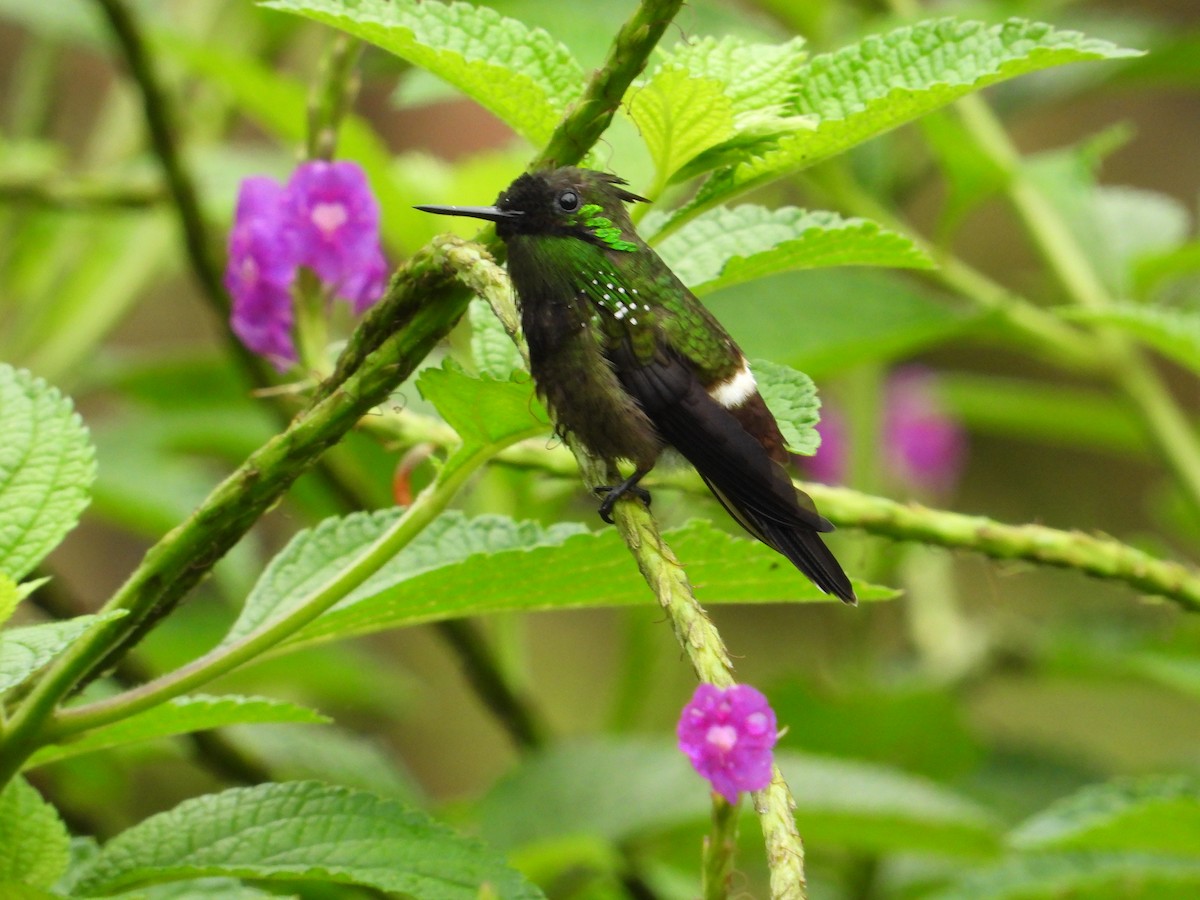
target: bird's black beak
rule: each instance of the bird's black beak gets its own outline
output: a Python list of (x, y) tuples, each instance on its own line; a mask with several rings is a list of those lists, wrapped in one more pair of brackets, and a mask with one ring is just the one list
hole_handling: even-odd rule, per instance
[(418, 205), (413, 208), (422, 211), (437, 214), (445, 215), (471, 217), (496, 222), (521, 218), (522, 212), (514, 210), (504, 210), (494, 206), (460, 206)]

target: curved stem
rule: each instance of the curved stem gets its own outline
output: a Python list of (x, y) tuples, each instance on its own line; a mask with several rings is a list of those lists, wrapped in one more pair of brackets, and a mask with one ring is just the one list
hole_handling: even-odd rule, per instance
[(400, 518), (333, 578), (312, 592), (285, 615), (228, 645), (219, 646), (198, 659), (147, 684), (105, 700), (61, 712), (48, 721), (39, 734), (42, 742), (55, 742), (74, 734), (119, 720), (151, 708), (203, 685), (258, 657), (283, 642), (348, 595), (388, 562), (442, 512), (467, 479), (492, 456), (492, 448), (480, 448), (456, 465), (447, 467), (448, 475), (427, 487)]

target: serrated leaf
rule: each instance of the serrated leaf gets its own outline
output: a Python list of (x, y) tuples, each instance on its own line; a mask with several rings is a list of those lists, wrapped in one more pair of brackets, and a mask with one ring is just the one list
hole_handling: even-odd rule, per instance
[(433, 73), (471, 97), (535, 145), (545, 144), (570, 103), (580, 95), (586, 75), (567, 49), (542, 29), (530, 28), (489, 8), (461, 2), (447, 4), (409, 0), (358, 0), (353, 4), (336, 0), (268, 0), (263, 6), (308, 17), (343, 30)]
[(20, 684), (49, 662), (90, 629), (126, 615), (126, 610), (114, 610), (103, 614), (79, 616), (72, 619), (0, 631), (0, 694)]
[[(570, 835), (594, 835), (616, 843), (643, 832), (702, 820), (710, 810), (709, 789), (675, 747), (665, 743), (629, 739), (571, 742), (530, 758), (484, 797), (477, 812), (483, 837), (506, 849)], [(998, 842), (998, 823), (978, 806), (931, 782), (882, 767), (784, 752), (776, 755), (797, 803), (796, 820), (804, 837), (857, 848), (928, 851), (952, 854), (974, 854), (994, 849)]]
[(817, 116), (818, 127), (782, 136), (751, 157), (714, 173), (701, 187), (694, 200), (675, 214), (672, 222), (681, 222), (698, 211), (725, 202), (729, 198), (822, 160), (983, 87), (1022, 74), (1072, 62), (1137, 56), (1136, 52), (1071, 31), (1059, 31), (1045, 24), (1013, 19), (995, 26), (980, 22), (940, 19), (900, 28), (883, 35), (872, 35), (840, 51), (815, 57), (794, 73), (795, 96), (792, 113)]
[(504, 381), (510, 380), (515, 372), (524, 372), (524, 364), (516, 346), (487, 302), (477, 297), (472, 299), (468, 308), (468, 316), (471, 328), (471, 347), (473, 359), (480, 374)]
[(663, 240), (656, 249), (684, 283), (700, 296), (732, 285), (792, 270), (829, 266), (850, 265), (926, 268), (932, 267), (932, 261), (910, 238), (861, 218), (845, 219), (834, 213), (786, 207), (773, 210), (754, 205), (743, 205), (731, 208), (720, 207), (700, 215)]
[(1194, 372), (1200, 373), (1200, 311), (1124, 303), (1115, 303), (1104, 309), (1063, 308), (1058, 310), (1064, 317), (1075, 320), (1117, 327)]
[(1013, 845), (1023, 850), (1083, 850), (1128, 851), (1200, 857), (1200, 780), (1189, 775), (1149, 777), (1088, 786), (1075, 794), (1056, 802), (1018, 826), (1011, 835)]
[(736, 114), (767, 110), (781, 111), (790, 104), (793, 92), (792, 77), (805, 59), (804, 39), (798, 36), (777, 44), (751, 43), (736, 35), (727, 35), (720, 38), (709, 36), (678, 43), (665, 54), (661, 68), (682, 67), (694, 77), (714, 80), (722, 84)]
[(0, 496), (0, 570), (14, 580), (20, 580), (49, 553), (75, 524), (89, 500), (89, 489), (95, 475), (94, 452), (86, 430), (68, 398), (29, 372), (0, 363)]
[[(389, 509), (326, 520), (313, 529), (302, 531), (273, 559), (248, 598), (242, 613), (225, 639), (227, 643), (262, 627), (265, 623), (284, 614), (294, 602), (331, 578), (382, 534), (404, 513), (402, 509)], [(459, 511), (444, 512), (394, 558), (313, 625), (317, 625), (395, 584), (445, 567), (453, 568), (475, 554), (489, 556), (504, 551), (556, 545), (571, 535), (585, 530), (579, 524), (563, 523), (545, 528), (533, 522), (520, 522), (501, 516), (467, 517)], [(471, 599), (467, 594), (454, 599), (447, 594), (440, 597), (470, 614)]]
[[(288, 649), (398, 627), (472, 615), (650, 604), (654, 599), (615, 529), (589, 533), (577, 524), (562, 523), (549, 529), (492, 516), (471, 519), (445, 513), (431, 528), (443, 523), (426, 541), (425, 534), (350, 598), (306, 627), (286, 645)], [(705, 604), (728, 603), (819, 602), (830, 600), (766, 546), (723, 532), (706, 522), (696, 521), (664, 534)], [(877, 600), (896, 596), (892, 589), (856, 583), (859, 599)], [(403, 557), (411, 550), (418, 555), (411, 563)], [(480, 529), (491, 546), (481, 546)]]
[(659, 182), (665, 184), (678, 169), (701, 153), (733, 136), (735, 132), (733, 102), (725, 93), (723, 84), (715, 79), (693, 77), (683, 68), (669, 67), (658, 71), (647, 83), (633, 89), (626, 104), (627, 113), (637, 127), (650, 152)]
[[(168, 884), (156, 885), (117, 895), (128, 900), (279, 900), (280, 894), (259, 889), (229, 878), (206, 878)], [(297, 894), (284, 894), (283, 897), (299, 900)]]
[(968, 872), (950, 887), (925, 895), (930, 900), (1060, 900), (1067, 897), (1086, 898), (1090, 900), (1192, 900), (1200, 890), (1200, 865), (1195, 860), (1134, 854), (1090, 853), (1069, 854), (1036, 854), (1018, 857), (990, 867)]
[(814, 384), (807, 375), (789, 367), (761, 359), (750, 362), (761, 395), (771, 412), (775, 415), (788, 448), (794, 453), (812, 456), (820, 446), (820, 436), (816, 429), (819, 419), (820, 401)]
[(109, 893), (134, 886), (206, 876), (223, 876), (272, 880), (349, 883), (431, 900), (476, 900), (486, 884), (495, 896), (517, 899), (542, 897), (539, 891), (506, 865), (498, 854), (471, 839), (460, 836), (419, 810), (363, 792), (308, 781), (241, 788), (188, 800), (168, 812), (155, 815), (117, 836), (83, 869), (75, 893)]
[(69, 859), (69, 836), (65, 826), (52, 806), (45, 802), (34, 788), (17, 775), (0, 793), (0, 882), (13, 881), (40, 888), (52, 886), (66, 869)]
[(125, 745), (238, 724), (291, 723), (319, 723), (330, 721), (326, 717), (308, 708), (289, 702), (257, 697), (196, 695), (187, 697), (174, 698), (149, 710), (86, 733), (75, 740), (43, 747), (30, 758), (25, 767), (30, 768), (88, 753)]
[(474, 446), (505, 445), (519, 439), (549, 431), (549, 420), (535, 396), (532, 380), (501, 380), (488, 376), (474, 377), (448, 364), (440, 368), (425, 368), (417, 378), (416, 385), (425, 399), (434, 404), (438, 412), (455, 430), (466, 444)]

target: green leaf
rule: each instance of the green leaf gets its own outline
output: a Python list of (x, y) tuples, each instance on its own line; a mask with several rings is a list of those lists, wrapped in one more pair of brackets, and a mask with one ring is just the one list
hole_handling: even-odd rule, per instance
[(45, 802), (34, 788), (18, 776), (12, 779), (0, 794), (0, 882), (13, 881), (36, 887), (50, 888), (66, 870), (69, 859), (69, 837), (65, 826), (52, 806)]
[(49, 662), (87, 631), (103, 623), (111, 621), (126, 615), (126, 610), (114, 610), (103, 614), (79, 616), (72, 619), (0, 631), (0, 694), (24, 682), (27, 678)]
[(524, 372), (524, 363), (516, 346), (487, 302), (477, 296), (469, 303), (468, 316), (471, 328), (471, 347), (473, 359), (480, 374), (503, 381), (509, 381), (515, 372)]
[[(760, 145), (768, 144), (783, 135), (815, 127), (815, 118), (791, 114), (792, 85), (791, 76), (804, 60), (803, 39), (798, 37), (780, 44), (758, 44), (730, 35), (719, 39), (708, 37), (678, 44), (664, 55), (664, 60), (656, 73), (681, 67), (696, 79), (715, 81), (730, 105), (732, 130), (729, 137), (702, 149), (671, 173), (671, 181), (683, 181), (720, 166), (740, 161)], [(720, 104), (722, 118), (725, 104)]]
[(549, 430), (549, 420), (536, 398), (531, 380), (499, 380), (488, 375), (472, 377), (448, 361), (442, 368), (425, 368), (416, 379), (416, 385), (425, 399), (434, 404), (438, 412), (455, 430), (467, 445), (474, 447), (505, 445), (519, 439), (543, 433)]
[(447, 4), (409, 0), (358, 0), (354, 3), (331, 0), (269, 0), (262, 6), (301, 15), (334, 26), (427, 70), (463, 91), (535, 145), (545, 144), (570, 103), (580, 95), (586, 75), (567, 49), (542, 29), (532, 29), (489, 8), (461, 2)]
[[(592, 835), (617, 843), (639, 834), (704, 819), (710, 810), (709, 789), (676, 748), (666, 743), (629, 739), (570, 742), (530, 758), (486, 795), (477, 809), (482, 837), (505, 849), (577, 835)], [(796, 820), (805, 839), (873, 850), (912, 850), (961, 855), (993, 851), (998, 843), (998, 824), (981, 808), (933, 783), (881, 767), (782, 752), (776, 757), (797, 801)]]
[(1200, 310), (1179, 309), (1129, 303), (1115, 303), (1104, 309), (1061, 308), (1057, 310), (1064, 317), (1074, 320), (1117, 327), (1195, 373), (1200, 373)]
[(35, 567), (77, 522), (89, 499), (89, 488), (95, 476), (94, 453), (85, 428), (68, 398), (28, 372), (0, 363), (0, 497), (0, 571), (17, 581)]
[(790, 206), (774, 210), (754, 205), (744, 205), (732, 208), (720, 207), (698, 216), (662, 241), (656, 248), (680, 279), (699, 295), (740, 283), (796, 269), (849, 265), (930, 268), (934, 263), (910, 238), (861, 218), (845, 219), (832, 212), (810, 212)]
[(81, 873), (75, 891), (80, 894), (109, 893), (141, 885), (207, 876), (354, 884), (431, 900), (476, 900), (485, 884), (494, 895), (505, 898), (539, 898), (541, 893), (505, 864), (499, 855), (471, 839), (463, 838), (419, 810), (363, 792), (308, 781), (241, 788), (188, 800), (169, 811), (149, 818), (112, 839)]
[(1019, 857), (996, 865), (969, 872), (949, 888), (924, 895), (929, 900), (1061, 900), (1068, 897), (1090, 900), (1192, 900), (1200, 891), (1200, 863), (1187, 859), (1105, 853), (1076, 853), (1072, 854), (1039, 854)]
[(725, 93), (723, 84), (715, 79), (691, 77), (685, 69), (671, 67), (659, 70), (649, 82), (633, 89), (626, 104), (627, 113), (639, 130), (653, 161), (659, 183), (664, 185), (679, 168), (705, 150), (722, 142), (734, 134), (733, 102)]
[[(302, 531), (272, 560), (246, 602), (225, 643), (255, 631), (289, 611), (289, 606), (335, 575), (383, 533), (404, 513), (402, 509), (389, 509), (325, 520), (315, 528)], [(333, 619), (394, 585), (446, 567), (454, 568), (476, 554), (486, 557), (505, 551), (555, 545), (585, 529), (578, 524), (564, 523), (545, 528), (533, 522), (519, 522), (500, 516), (467, 517), (459, 511), (444, 512), (377, 573), (302, 633)], [(427, 597), (439, 608), (441, 599), (471, 615), (471, 595)]]
[(940, 19), (900, 28), (883, 35), (872, 35), (840, 51), (815, 57), (793, 74), (795, 97), (792, 113), (817, 116), (817, 128), (784, 135), (748, 158), (715, 172), (703, 185), (694, 200), (675, 214), (672, 224), (751, 189), (818, 162), (985, 86), (1023, 74), (1071, 62), (1131, 57), (1138, 53), (1070, 31), (1059, 31), (1045, 24), (1013, 19), (995, 26), (980, 22)]
[(727, 326), (748, 357), (772, 359), (799, 368), (818, 380), (863, 362), (886, 362), (961, 333), (974, 318), (983, 321), (977, 313), (962, 312), (900, 277), (886, 271), (859, 269), (821, 269), (785, 274), (736, 285), (705, 298), (705, 305)]
[(0, 896), (8, 900), (60, 900), (62, 894), (52, 893), (43, 889), (23, 884), (11, 882), (0, 882)]
[(256, 697), (198, 695), (172, 699), (149, 710), (86, 733), (74, 740), (41, 748), (27, 762), (29, 768), (84, 754), (129, 744), (239, 724), (256, 724), (285, 722), (318, 723), (329, 721), (326, 717), (308, 708), (288, 702)]
[[(428, 622), (474, 615), (648, 604), (654, 600), (615, 530), (588, 532), (575, 523), (561, 523), (547, 529), (530, 522), (517, 522), (493, 515), (469, 519), (458, 513), (444, 514), (402, 553), (347, 600), (306, 627), (287, 644), (288, 648)], [(727, 603), (813, 602), (830, 600), (773, 552), (758, 542), (733, 536), (705, 522), (697, 521), (663, 535), (685, 566), (704, 604)], [(896, 595), (891, 589), (856, 583), (859, 599), (885, 599)], [(359, 526), (381, 527), (384, 521), (374, 518), (360, 520)]]
[(794, 369), (765, 360), (757, 359), (750, 363), (761, 395), (778, 422), (788, 448), (794, 453), (812, 456), (820, 446), (820, 434), (815, 430), (819, 419), (820, 401), (814, 384), (808, 376)]
[(1011, 835), (1012, 844), (1021, 850), (1082, 850), (1129, 851), (1200, 857), (1200, 778), (1178, 775), (1125, 780), (1090, 786), (1053, 804), (1018, 826)]
[(715, 80), (721, 84), (736, 115), (767, 110), (782, 111), (789, 106), (793, 93), (791, 78), (806, 56), (803, 37), (795, 37), (778, 44), (751, 43), (736, 35), (727, 35), (720, 38), (707, 36), (678, 43), (666, 53), (660, 68), (681, 67), (696, 78)]

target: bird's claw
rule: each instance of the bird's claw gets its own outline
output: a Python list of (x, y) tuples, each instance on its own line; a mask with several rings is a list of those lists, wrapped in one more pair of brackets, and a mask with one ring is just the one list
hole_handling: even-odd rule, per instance
[(649, 491), (635, 484), (624, 483), (616, 486), (606, 485), (598, 486), (594, 489), (596, 493), (606, 495), (599, 508), (598, 512), (603, 521), (609, 524), (613, 524), (612, 511), (617, 501), (628, 493), (638, 497), (649, 507), (651, 502), (651, 496)]

